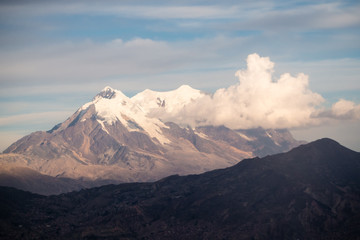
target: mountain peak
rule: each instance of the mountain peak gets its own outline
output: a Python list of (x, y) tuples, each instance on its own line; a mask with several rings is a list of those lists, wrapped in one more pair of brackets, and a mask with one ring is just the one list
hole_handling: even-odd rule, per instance
[(185, 89), (183, 90), (190, 89), (194, 89), (192, 87), (186, 84), (182, 85), (176, 89), (180, 90)]
[(116, 95), (116, 90), (115, 90), (112, 88), (108, 86), (106, 86), (97, 96), (103, 97), (104, 98), (111, 99), (115, 97)]
[(330, 145), (328, 144), (333, 144), (334, 146), (334, 144), (339, 146), (340, 144), (336, 141), (330, 138), (323, 138), (319, 139), (313, 142), (313, 144), (326, 144)]
[(313, 148), (319, 151), (319, 150), (326, 151), (334, 151), (334, 149), (339, 149), (337, 150), (344, 149), (345, 149), (345, 147), (341, 145), (336, 141), (332, 139), (328, 138), (321, 138), (323, 139), (319, 139), (308, 144), (299, 146), (298, 148), (302, 149), (303, 148)]
[(112, 87), (108, 86), (106, 86), (103, 90), (96, 95), (94, 99), (98, 98), (113, 99), (116, 97), (119, 97), (123, 99), (128, 99), (128, 97), (119, 90), (113, 89)]
[[(174, 115), (183, 109), (185, 105), (196, 99), (201, 97), (205, 95), (199, 90), (193, 88), (188, 85), (183, 85), (178, 88), (174, 90), (161, 92), (154, 91), (147, 89), (137, 94), (131, 98), (131, 100), (141, 106), (144, 111), (160, 118), (166, 121), (166, 116), (162, 113), (172, 113), (169, 115)], [(159, 107), (161, 107), (163, 111), (158, 111)]]
[(115, 89), (109, 86), (107, 86), (103, 88), (102, 91), (107, 91), (112, 90), (110, 91), (115, 91)]
[(183, 85), (181, 86), (174, 91), (179, 92), (195, 92), (193, 91), (199, 92), (199, 90), (195, 89), (188, 85)]

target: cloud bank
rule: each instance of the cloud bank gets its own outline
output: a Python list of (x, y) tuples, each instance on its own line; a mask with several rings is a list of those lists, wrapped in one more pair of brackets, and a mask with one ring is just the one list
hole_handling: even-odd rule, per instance
[(152, 113), (163, 120), (176, 122), (182, 124), (187, 124), (192, 126), (211, 125), (224, 125), (230, 128), (237, 129), (254, 128), (258, 127), (269, 128), (294, 128), (321, 124), (324, 120), (333, 119), (360, 119), (360, 105), (356, 105), (353, 102), (341, 99), (333, 105), (331, 109), (324, 109), (321, 105), (325, 102), (321, 95), (310, 90), (308, 76), (302, 73), (292, 77), (289, 73), (282, 74), (279, 79), (273, 79), (274, 67), (274, 63), (267, 57), (261, 57), (257, 54), (252, 54), (247, 57), (247, 69), (237, 71), (235, 75), (238, 77), (239, 82), (227, 88), (222, 88), (218, 90), (212, 95), (206, 95), (196, 99), (176, 112), (157, 111)]

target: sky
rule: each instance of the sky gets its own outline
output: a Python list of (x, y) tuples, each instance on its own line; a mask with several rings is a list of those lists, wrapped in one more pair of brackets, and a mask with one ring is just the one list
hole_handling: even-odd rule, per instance
[[(329, 136), (350, 148), (360, 152), (360, 1), (354, 1), (189, 1), (0, 1), (0, 152), (21, 137), (35, 131), (51, 129), (54, 125), (65, 120), (106, 86), (118, 89), (130, 97), (146, 89), (169, 91), (185, 84), (213, 95), (188, 108), (185, 116), (196, 122), (213, 109), (208, 106), (217, 106), (221, 111), (214, 111), (208, 123), (225, 125), (234, 128), (264, 127), (289, 128), (296, 139), (310, 141)], [(198, 111), (199, 105), (208, 107)]]

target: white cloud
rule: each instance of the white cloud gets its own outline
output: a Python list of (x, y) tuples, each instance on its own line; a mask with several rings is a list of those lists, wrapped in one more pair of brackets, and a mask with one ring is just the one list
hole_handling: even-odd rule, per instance
[(332, 113), (336, 116), (342, 116), (349, 115), (351, 112), (356, 111), (357, 107), (360, 111), (360, 106), (355, 106), (355, 104), (354, 102), (342, 99), (332, 105)]
[(351, 120), (360, 120), (360, 104), (356, 105), (354, 102), (342, 99), (340, 99), (340, 100), (333, 104), (331, 108), (332, 109), (328, 109), (320, 111), (314, 114), (315, 117), (322, 118), (326, 119), (326, 118), (330, 119)]
[(309, 85), (308, 76), (301, 73), (296, 76), (292, 76), (288, 73), (282, 74), (279, 79), (273, 79), (274, 65), (269, 58), (261, 57), (257, 54), (250, 54), (247, 59), (247, 69), (237, 71), (236, 76), (240, 79), (238, 83), (227, 88), (218, 89), (213, 95), (207, 95), (192, 102), (176, 113), (170, 113), (158, 111), (150, 113), (166, 121), (173, 121), (182, 124), (188, 124), (193, 126), (204, 125), (224, 125), (231, 128), (254, 128), (258, 127), (269, 128), (295, 128), (319, 124), (330, 119), (344, 118), (349, 119), (358, 119), (360, 115), (360, 105), (356, 106), (353, 102), (342, 100), (334, 104), (331, 110), (325, 110), (321, 108), (324, 101), (322, 96), (310, 90)]

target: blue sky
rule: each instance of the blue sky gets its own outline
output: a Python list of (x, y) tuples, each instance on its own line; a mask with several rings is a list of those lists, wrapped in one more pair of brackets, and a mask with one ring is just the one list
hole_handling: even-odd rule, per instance
[[(274, 81), (283, 73), (297, 74), (303, 73), (309, 76), (309, 88), (326, 100), (319, 108), (328, 108), (341, 99), (352, 101), (357, 107), (360, 101), (360, 1), (355, 1), (0, 1), (0, 150), (4, 150), (8, 145), (20, 137), (37, 130), (46, 130), (63, 121), (108, 84), (130, 96), (147, 88), (162, 91), (174, 89), (184, 84), (211, 93), (220, 88), (226, 88), (237, 83), (237, 79), (234, 75), (237, 70), (246, 68), (246, 59), (249, 54), (255, 53), (271, 59), (275, 64)], [(330, 119), (317, 126), (308, 125), (291, 129), (297, 138), (311, 140), (322, 137), (331, 137), (354, 149), (360, 150), (360, 119), (353, 116)]]

